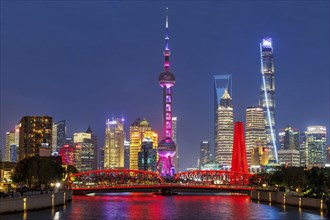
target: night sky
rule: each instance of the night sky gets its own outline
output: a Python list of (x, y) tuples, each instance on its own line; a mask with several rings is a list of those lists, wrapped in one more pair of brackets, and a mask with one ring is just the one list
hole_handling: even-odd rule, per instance
[(258, 104), (260, 86), (261, 82), (260, 71), (259, 43), (262, 36), (269, 36), (273, 38), (275, 69), (276, 95), (276, 129), (283, 128), (289, 124), (303, 131), (310, 125), (326, 125), (329, 139), (329, 83), (329, 1), (308, 2), (286, 1), (214, 2), (167, 2), (53, 1), (1, 1), (1, 144), (4, 156), (5, 132), (13, 129), (23, 115), (51, 115), (55, 121), (66, 120), (69, 137), (74, 132), (83, 132), (90, 125), (99, 138), (99, 145), (103, 146), (106, 119), (113, 115), (119, 117), (123, 114), (126, 120), (127, 137), (129, 125), (138, 117), (145, 117), (154, 129), (161, 134), (162, 110), (162, 91), (158, 83), (159, 73), (163, 71), (163, 56), (165, 29), (165, 8), (169, 6), (170, 47), (172, 54), (170, 60), (177, 82), (174, 88), (174, 113), (178, 118), (178, 143), (180, 150), (180, 167), (185, 169), (197, 163), (200, 141), (210, 140), (213, 148), (213, 75), (222, 74), (231, 74), (233, 78), (234, 121), (245, 121), (245, 107)]

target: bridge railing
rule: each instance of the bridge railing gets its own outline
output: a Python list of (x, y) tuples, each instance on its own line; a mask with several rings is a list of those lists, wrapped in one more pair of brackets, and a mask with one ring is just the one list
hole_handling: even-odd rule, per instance
[(176, 173), (174, 181), (180, 183), (186, 183), (200, 185), (198, 184), (205, 185), (205, 184), (212, 185), (228, 185), (245, 186), (249, 185), (252, 174), (246, 173), (235, 172), (223, 170), (199, 170), (195, 171), (185, 172)]
[(159, 184), (164, 182), (158, 173), (146, 171), (134, 170), (127, 170), (119, 169), (117, 170), (96, 170), (77, 173), (69, 176), (67, 179), (68, 186), (71, 188), (103, 188), (115, 186), (146, 185), (152, 185)]

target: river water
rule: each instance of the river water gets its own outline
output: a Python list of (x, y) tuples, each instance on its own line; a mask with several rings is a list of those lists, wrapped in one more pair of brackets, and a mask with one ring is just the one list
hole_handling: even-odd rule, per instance
[(50, 219), (71, 219), (75, 220), (86, 219), (160, 219), (213, 219), (275, 219), (288, 219), (292, 220), (299, 219), (306, 219), (310, 220), (317, 219), (326, 219), (322, 213), (316, 211), (304, 210), (294, 207), (283, 206), (272, 204), (255, 202), (250, 200), (249, 196), (243, 195), (225, 195), (221, 194), (199, 195), (194, 194), (175, 196), (166, 196), (138, 193), (124, 193), (119, 194), (109, 194), (89, 196), (73, 196), (73, 201), (64, 206), (56, 207), (53, 209), (47, 209), (35, 211), (29, 211), (25, 213), (20, 213), (4, 215), (0, 215), (0, 220), (15, 219), (39, 219), (43, 220)]

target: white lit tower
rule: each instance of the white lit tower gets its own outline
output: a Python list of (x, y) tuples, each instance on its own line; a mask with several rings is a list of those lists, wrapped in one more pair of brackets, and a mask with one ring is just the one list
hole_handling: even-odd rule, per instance
[(269, 157), (270, 160), (275, 160), (278, 164), (278, 158), (276, 144), (275, 118), (275, 86), (274, 69), (273, 52), (272, 37), (263, 37), (260, 45), (261, 67), (261, 71), (262, 81), (261, 85), (259, 105), (263, 108), (264, 111), (266, 139), (267, 146), (270, 150)]
[(169, 60), (170, 54), (169, 44), (168, 27), (168, 14), (167, 12), (168, 8), (166, 8), (166, 27), (165, 44), (165, 48), (164, 53), (165, 61), (164, 65), (165, 71), (159, 75), (159, 84), (162, 88), (163, 92), (163, 140), (160, 141), (158, 145), (158, 150), (159, 160), (157, 163), (157, 169), (159, 173), (163, 176), (173, 176), (175, 172), (174, 166), (172, 163), (173, 157), (176, 152), (176, 145), (172, 139), (172, 88), (175, 83), (175, 78), (174, 74), (169, 71), (170, 64)]

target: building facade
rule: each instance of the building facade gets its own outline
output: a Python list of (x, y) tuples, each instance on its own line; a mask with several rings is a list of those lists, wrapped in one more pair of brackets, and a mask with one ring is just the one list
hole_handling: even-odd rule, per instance
[(264, 166), (268, 164), (269, 160), (268, 148), (263, 146), (261, 143), (260, 146), (257, 142), (256, 145), (252, 148), (251, 159), (251, 165), (254, 166)]
[(92, 136), (92, 132), (93, 133), (89, 127), (86, 132), (74, 133), (73, 135), (73, 139), (75, 150), (75, 166), (78, 170), (78, 171), (82, 172), (97, 169), (94, 167), (95, 163), (95, 141)]
[(204, 165), (210, 163), (212, 159), (211, 158), (212, 154), (211, 153), (210, 146), (210, 142), (208, 141), (201, 141), (200, 146), (200, 150), (199, 165), (199, 169), (202, 169), (200, 168), (206, 166)]
[(277, 163), (278, 159), (276, 143), (275, 116), (275, 78), (274, 71), (273, 48), (273, 43), (272, 38), (268, 37), (263, 37), (260, 45), (261, 67), (261, 82), (262, 80), (260, 92), (259, 106), (262, 106), (264, 111), (265, 124), (265, 128), (267, 141), (267, 146), (270, 151), (270, 159)]
[(176, 172), (179, 172), (180, 169), (179, 164), (179, 147), (177, 141), (177, 117), (175, 116), (176, 117), (172, 117), (172, 139), (173, 141), (176, 145), (176, 153), (173, 158), (173, 162), (175, 169)]
[(16, 150), (15, 139), (15, 132), (13, 131), (8, 131), (10, 132), (6, 132), (5, 149), (5, 161), (8, 162), (14, 162), (12, 161), (11, 160), (11, 155), (13, 150)]
[(306, 165), (321, 165), (325, 163), (326, 163), (326, 154), (327, 150), (326, 139), (326, 127), (324, 126), (309, 126), (308, 125), (306, 133), (305, 131), (306, 139), (306, 148), (305, 152), (307, 161)]
[(107, 169), (120, 168), (124, 168), (124, 162), (125, 156), (124, 147), (125, 135), (123, 123), (121, 119), (117, 118), (112, 120), (108, 119), (106, 123), (105, 139), (104, 152), (104, 168)]
[(290, 126), (288, 126), (284, 129), (280, 129), (279, 132), (279, 137), (280, 149), (285, 150), (293, 150), (291, 149), (299, 150), (300, 148), (300, 133), (299, 129), (293, 128)]
[(25, 116), (20, 120), (19, 135), (19, 161), (29, 156), (51, 156), (52, 136), (52, 117), (46, 116)]
[(263, 148), (266, 141), (265, 125), (263, 108), (258, 106), (254, 106), (256, 107), (247, 107), (246, 112), (246, 149), (247, 159), (248, 165), (251, 165), (252, 158), (251, 154), (254, 149), (255, 146), (257, 146), (257, 141), (260, 145), (260, 142)]
[(130, 142), (126, 140), (124, 142), (124, 165), (125, 169), (130, 169)]
[(233, 142), (234, 125), (233, 120), (233, 107), (231, 98), (226, 89), (221, 99), (220, 104), (218, 108), (218, 117), (217, 124), (218, 122), (217, 131), (217, 145), (215, 149), (215, 160), (222, 165), (231, 165), (232, 158)]
[(230, 75), (215, 75), (213, 76), (214, 80), (214, 148), (215, 152), (218, 145), (218, 138), (219, 140), (218, 133), (218, 107), (219, 109), (221, 99), (224, 94), (224, 91), (227, 90), (227, 91), (232, 98), (232, 76)]
[(139, 118), (134, 121), (130, 127), (130, 169), (133, 170), (138, 170), (138, 152), (141, 150), (142, 140), (146, 138), (150, 138), (152, 141), (154, 150), (155, 149), (157, 149), (158, 138), (158, 134), (156, 132), (152, 131), (152, 129), (147, 120)]
[(157, 150), (153, 148), (153, 144), (151, 139), (147, 138), (146, 138), (144, 139), (143, 139), (140, 152), (138, 154), (138, 169), (141, 170), (156, 172), (157, 154)]
[(285, 150), (280, 150), (278, 151), (279, 163), (281, 165), (288, 166), (293, 167), (291, 166), (298, 167), (300, 166), (300, 154), (299, 150), (292, 149), (289, 149)]
[(66, 141), (66, 124), (65, 120), (62, 120), (58, 122), (53, 124), (52, 129), (52, 152), (58, 152), (60, 148), (61, 148), (65, 145)]

